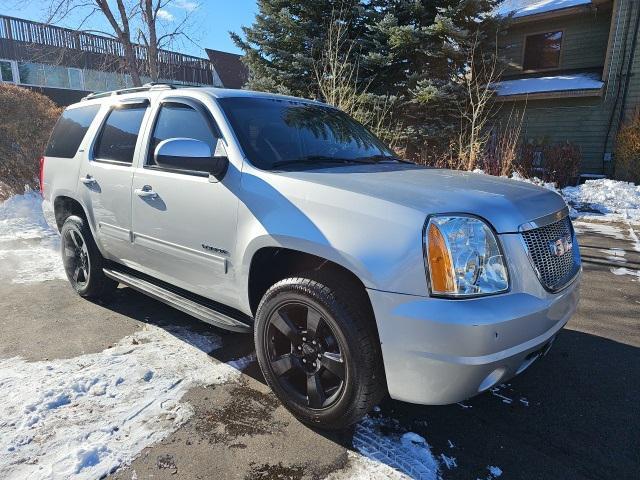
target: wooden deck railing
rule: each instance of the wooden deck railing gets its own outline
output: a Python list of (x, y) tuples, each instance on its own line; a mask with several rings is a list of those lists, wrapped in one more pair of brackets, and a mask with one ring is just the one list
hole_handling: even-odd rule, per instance
[[(19, 45), (40, 46), (45, 48), (65, 50), (69, 49), (79, 52), (101, 56), (124, 57), (124, 49), (122, 44), (119, 40), (94, 34), (7, 16), (0, 15), (0, 38), (15, 42)], [(161, 70), (181, 71), (188, 77), (196, 77), (202, 79), (201, 83), (213, 83), (213, 66), (208, 59), (201, 58), (167, 50), (160, 50), (158, 54)], [(148, 48), (142, 45), (135, 45), (136, 59), (145, 64), (148, 56)]]

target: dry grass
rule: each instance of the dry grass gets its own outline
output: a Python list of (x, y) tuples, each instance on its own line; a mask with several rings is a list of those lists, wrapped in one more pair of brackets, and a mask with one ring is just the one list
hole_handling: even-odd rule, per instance
[(43, 153), (51, 131), (62, 110), (47, 97), (27, 89), (8, 84), (0, 84), (0, 157), (0, 201), (15, 193), (24, 193), (25, 186), (34, 189), (39, 189), (38, 181), (39, 159)]
[(637, 110), (631, 119), (621, 127), (617, 137), (615, 163), (615, 177), (624, 180), (631, 181), (635, 183), (640, 183), (640, 110)]

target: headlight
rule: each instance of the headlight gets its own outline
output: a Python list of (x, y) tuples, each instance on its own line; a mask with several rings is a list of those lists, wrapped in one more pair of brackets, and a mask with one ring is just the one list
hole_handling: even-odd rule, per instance
[(437, 295), (459, 297), (493, 294), (506, 291), (508, 287), (508, 275), (503, 256), (494, 233), (484, 221), (470, 216), (443, 216), (430, 216), (427, 222), (424, 235), (425, 261), (430, 279), (431, 294)]

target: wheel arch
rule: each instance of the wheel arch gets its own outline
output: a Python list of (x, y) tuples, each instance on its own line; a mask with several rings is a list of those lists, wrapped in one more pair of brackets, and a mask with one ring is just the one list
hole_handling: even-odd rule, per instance
[(340, 277), (345, 281), (350, 283), (362, 297), (363, 302), (371, 308), (372, 320), (375, 324), (374, 312), (368, 295), (366, 291), (366, 285), (354, 271), (328, 258), (304, 251), (280, 246), (263, 246), (254, 252), (251, 258), (247, 279), (247, 287), (248, 303), (252, 314), (256, 313), (259, 304), (264, 294), (272, 285), (281, 280), (307, 271), (316, 270), (328, 271)]
[(53, 204), (55, 219), (58, 231), (60, 231), (64, 222), (69, 216), (74, 215), (79, 216), (85, 220), (88, 220), (88, 216), (82, 204), (76, 199), (72, 197), (64, 195), (60, 195), (55, 197)]

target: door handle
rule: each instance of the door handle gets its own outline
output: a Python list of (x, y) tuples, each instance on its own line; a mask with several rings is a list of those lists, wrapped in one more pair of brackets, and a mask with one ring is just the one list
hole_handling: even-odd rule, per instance
[(88, 185), (92, 185), (97, 183), (97, 182), (94, 177), (91, 176), (93, 175), (88, 174), (84, 177), (80, 177), (80, 180), (83, 184)]
[(150, 185), (145, 185), (141, 188), (136, 189), (135, 188), (134, 193), (140, 197), (145, 198), (155, 198), (159, 195), (154, 191)]

